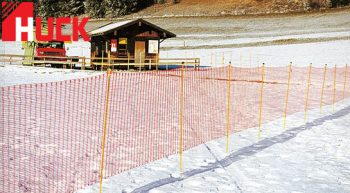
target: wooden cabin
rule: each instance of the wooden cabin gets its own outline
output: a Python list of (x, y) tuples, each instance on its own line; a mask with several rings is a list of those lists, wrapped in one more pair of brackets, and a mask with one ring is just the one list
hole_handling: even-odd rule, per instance
[(89, 32), (91, 39), (91, 57), (94, 64), (108, 63), (116, 66), (127, 63), (140, 65), (144, 65), (149, 63), (156, 64), (159, 60), (159, 48), (161, 42), (168, 38), (176, 37), (176, 35), (151, 23), (141, 19), (137, 19), (135, 20), (129, 20), (108, 24), (99, 28)]

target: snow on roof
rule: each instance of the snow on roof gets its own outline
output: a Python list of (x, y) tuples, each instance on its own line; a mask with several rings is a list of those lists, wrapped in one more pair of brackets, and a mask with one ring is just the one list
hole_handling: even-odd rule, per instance
[(118, 22), (110, 24), (109, 24), (100, 28), (94, 30), (88, 33), (91, 35), (95, 35), (110, 31), (111, 30), (118, 28), (134, 21), (135, 20), (127, 20), (125, 21)]
[(161, 28), (158, 26), (146, 21), (142, 19), (138, 19), (134, 20), (128, 20), (114, 23), (108, 24), (97, 29), (93, 30), (88, 33), (90, 36), (94, 36), (103, 35), (108, 33), (114, 30), (118, 30), (121, 28), (125, 27), (141, 22), (161, 32), (165, 34), (167, 34), (163, 36), (168, 38), (175, 37), (176, 37), (176, 35), (166, 30)]

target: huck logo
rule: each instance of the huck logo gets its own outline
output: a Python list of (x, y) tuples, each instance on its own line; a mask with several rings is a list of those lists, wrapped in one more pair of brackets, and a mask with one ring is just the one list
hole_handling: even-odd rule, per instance
[[(33, 10), (33, 2), (2, 2), (2, 41), (33, 41), (34, 39), (33, 35), (34, 31)], [(71, 18), (67, 17), (53, 18), (48, 18), (47, 23), (47, 34), (42, 34), (42, 18), (38, 17), (35, 20), (35, 33), (37, 41), (49, 41), (53, 40), (60, 41), (79, 41), (79, 33), (85, 42), (90, 40), (84, 28), (87, 22), (88, 22), (88, 18), (83, 18), (80, 23), (78, 17)], [(62, 34), (62, 26), (66, 24), (72, 24), (72, 35)], [(54, 21), (56, 30), (55, 37), (54, 36)]]

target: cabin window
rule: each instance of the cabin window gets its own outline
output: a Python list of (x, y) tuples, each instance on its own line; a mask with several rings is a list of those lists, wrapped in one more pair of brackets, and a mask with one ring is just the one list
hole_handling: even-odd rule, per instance
[(148, 45), (148, 53), (151, 54), (158, 54), (159, 50), (159, 41), (157, 40), (149, 40)]
[(127, 50), (127, 42), (128, 44), (127, 38), (119, 38), (118, 47), (118, 52), (120, 56), (127, 56), (128, 51)]

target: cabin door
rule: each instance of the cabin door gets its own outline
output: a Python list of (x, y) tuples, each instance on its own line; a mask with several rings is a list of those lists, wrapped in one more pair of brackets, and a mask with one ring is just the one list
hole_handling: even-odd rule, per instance
[(136, 41), (135, 44), (135, 63), (139, 64), (140, 65), (144, 65), (145, 59), (146, 50), (145, 49), (145, 42), (143, 41)]

